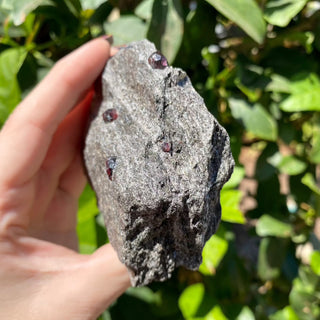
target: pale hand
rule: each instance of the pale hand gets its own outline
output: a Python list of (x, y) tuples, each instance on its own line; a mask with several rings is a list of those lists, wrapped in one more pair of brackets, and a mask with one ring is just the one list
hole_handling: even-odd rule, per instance
[(78, 199), (86, 183), (82, 160), (83, 137), (93, 92), (92, 85), (101, 72), (107, 60), (112, 54), (109, 44), (103, 39), (96, 39), (78, 49), (58, 62), (48, 75), (16, 109), (0, 131), (0, 319), (20, 320), (89, 320), (94, 319), (114, 300), (129, 287), (129, 279), (127, 270), (119, 261), (115, 252), (110, 245), (105, 245), (92, 255), (81, 255), (77, 253), (76, 218)]

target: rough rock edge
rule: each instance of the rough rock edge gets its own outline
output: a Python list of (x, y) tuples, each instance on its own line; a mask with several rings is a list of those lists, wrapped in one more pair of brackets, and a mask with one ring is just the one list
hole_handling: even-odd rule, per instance
[[(149, 205), (141, 206), (139, 210), (131, 210), (140, 204), (136, 199), (129, 199), (131, 206), (122, 199), (119, 204), (114, 198), (118, 195), (116, 190), (112, 190), (116, 182), (104, 181), (105, 176), (101, 179), (104, 168), (100, 166), (100, 170), (91, 170), (98, 165), (93, 158), (101, 162), (101, 156), (93, 156), (98, 142), (90, 140), (90, 131), (95, 126), (94, 121), (100, 120), (102, 111), (113, 106), (109, 103), (118, 97), (112, 97), (115, 89), (110, 81), (122, 84), (121, 77), (128, 76), (121, 73), (116, 74), (117, 66), (123, 55), (129, 55), (128, 50), (138, 54), (139, 63), (143, 62), (147, 65), (147, 58), (156, 50), (154, 45), (145, 40), (140, 42), (130, 44), (127, 48), (123, 49), (109, 61), (103, 75), (103, 90), (105, 98), (97, 112), (97, 116), (91, 125), (86, 143), (85, 160), (92, 183), (97, 194), (99, 208), (104, 215), (111, 244), (117, 250), (120, 260), (130, 269), (132, 286), (144, 285), (156, 280), (163, 281), (171, 277), (173, 270), (180, 265), (196, 271), (201, 263), (201, 254), (204, 244), (217, 229), (221, 214), (220, 201), (220, 190), (231, 175), (234, 164), (230, 149), (228, 135), (208, 111), (208, 117), (212, 127), (210, 139), (211, 143), (211, 155), (216, 160), (208, 163), (208, 197), (212, 200), (204, 199), (203, 206), (199, 205), (199, 211), (212, 211), (211, 215), (207, 213), (190, 216), (189, 197), (182, 198), (182, 204), (175, 207), (168, 200), (153, 208)], [(199, 106), (204, 104), (202, 99), (194, 90), (189, 79), (181, 69), (169, 67), (163, 70), (154, 70), (148, 81), (156, 83), (154, 98), (160, 126), (166, 127), (165, 119), (171, 102), (175, 99), (176, 94), (174, 90), (181, 87), (189, 93)], [(160, 233), (159, 239), (151, 239), (152, 243), (149, 249), (140, 245), (145, 241), (139, 241), (139, 237), (144, 234), (146, 226), (155, 222), (156, 219), (163, 229), (164, 235), (156, 229), (152, 230), (151, 234)], [(206, 223), (206, 231), (196, 239), (192, 230), (178, 235), (175, 229), (178, 224), (183, 229), (183, 224), (187, 225), (192, 220), (203, 218), (201, 222), (193, 221), (202, 227)], [(180, 251), (170, 248), (166, 241), (173, 242), (173, 247), (181, 247)], [(110, 188), (107, 194), (100, 185), (107, 184)], [(99, 150), (103, 153), (102, 160), (106, 158), (108, 152)], [(125, 208), (127, 212), (127, 217), (120, 214)], [(146, 264), (147, 255), (151, 255)], [(121, 179), (118, 174), (115, 179)], [(108, 129), (112, 130), (112, 124)], [(187, 236), (192, 233), (193, 237)], [(172, 128), (166, 130), (171, 132)], [(153, 74), (156, 80), (152, 79)], [(183, 246), (188, 247), (187, 251)], [(136, 253), (133, 257), (132, 252)]]

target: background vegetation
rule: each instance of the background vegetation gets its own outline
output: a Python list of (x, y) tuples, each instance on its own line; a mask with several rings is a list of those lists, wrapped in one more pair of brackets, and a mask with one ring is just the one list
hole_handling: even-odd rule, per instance
[[(320, 217), (320, 113), (320, 1), (296, 0), (142, 0), (0, 0), (0, 126), (17, 104), (48, 71), (58, 59), (88, 40), (103, 34), (113, 34), (116, 45), (144, 38), (152, 40), (174, 66), (181, 67), (187, 71), (195, 87), (204, 98), (210, 110), (229, 133), (236, 165), (234, 176), (221, 192), (222, 220), (218, 233), (209, 240), (203, 252), (203, 262), (198, 273), (180, 268), (169, 281), (129, 290), (102, 315), (100, 319), (180, 319), (215, 320), (236, 319), (307, 320), (320, 319)], [(89, 254), (108, 240), (92, 191), (87, 187), (80, 200), (78, 226), (80, 251)]]

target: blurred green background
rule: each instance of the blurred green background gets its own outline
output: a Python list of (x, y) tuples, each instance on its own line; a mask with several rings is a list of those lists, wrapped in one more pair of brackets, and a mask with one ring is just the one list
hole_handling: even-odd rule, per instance
[[(203, 262), (198, 272), (192, 272), (182, 268), (178, 269), (171, 280), (164, 283), (155, 283), (147, 287), (130, 289), (100, 316), (100, 320), (153, 319), (223, 320), (227, 319), (246, 320), (311, 320), (320, 319), (320, 131), (320, 1), (296, 0), (109, 0), (0, 0), (0, 127), (19, 102), (46, 74), (58, 59), (90, 39), (103, 34), (113, 34), (116, 45), (147, 38), (154, 42), (173, 65), (185, 69), (198, 92), (203, 96), (209, 109), (229, 133), (236, 165), (232, 179), (221, 191), (222, 222), (218, 231), (207, 243), (203, 252)], [(88, 185), (79, 201), (78, 224), (79, 245), (81, 253), (90, 253), (108, 241), (103, 220), (97, 208), (94, 194)]]

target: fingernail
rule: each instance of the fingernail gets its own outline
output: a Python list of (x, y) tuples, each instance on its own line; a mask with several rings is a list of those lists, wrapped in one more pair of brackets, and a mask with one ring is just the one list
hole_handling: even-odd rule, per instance
[(103, 35), (102, 38), (107, 41), (108, 41), (111, 46), (113, 43), (113, 36), (111, 35)]

